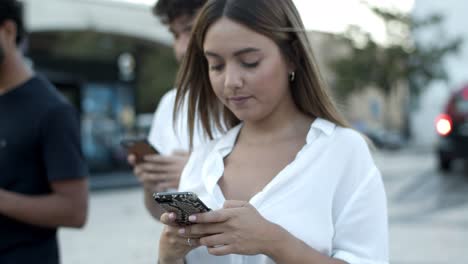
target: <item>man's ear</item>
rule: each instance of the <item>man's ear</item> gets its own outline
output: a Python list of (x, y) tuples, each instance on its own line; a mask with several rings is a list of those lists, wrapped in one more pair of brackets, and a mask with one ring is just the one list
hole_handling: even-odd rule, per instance
[(5, 20), (2, 25), (0, 25), (3, 31), (6, 43), (16, 46), (17, 29), (17, 25), (11, 20)]

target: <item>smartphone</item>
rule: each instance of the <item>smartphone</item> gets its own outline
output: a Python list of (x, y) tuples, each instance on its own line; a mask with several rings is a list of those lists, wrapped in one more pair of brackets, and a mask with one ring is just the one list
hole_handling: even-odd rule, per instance
[(144, 156), (149, 155), (160, 154), (148, 141), (147, 139), (125, 139), (121, 141), (121, 145), (126, 149), (129, 154), (133, 154), (136, 158), (136, 162), (139, 163), (144, 161)]
[(195, 193), (191, 192), (161, 192), (159, 193), (154, 193), (153, 196), (156, 202), (167, 212), (173, 212), (176, 214), (176, 218), (175, 222), (180, 225), (183, 226), (191, 225), (192, 223), (188, 220), (189, 216), (194, 214), (206, 212), (212, 210), (204, 204), (198, 197)]

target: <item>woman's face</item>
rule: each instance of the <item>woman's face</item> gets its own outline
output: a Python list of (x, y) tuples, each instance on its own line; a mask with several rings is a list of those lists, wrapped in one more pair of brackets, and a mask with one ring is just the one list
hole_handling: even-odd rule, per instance
[(244, 121), (260, 121), (273, 115), (280, 110), (290, 106), (292, 101), (288, 81), (288, 75), (292, 70), (282, 55), (278, 46), (271, 39), (227, 18), (221, 18), (210, 27), (205, 35), (204, 51), (208, 64), (209, 77), (214, 92), (226, 107), (232, 111), (237, 118)]

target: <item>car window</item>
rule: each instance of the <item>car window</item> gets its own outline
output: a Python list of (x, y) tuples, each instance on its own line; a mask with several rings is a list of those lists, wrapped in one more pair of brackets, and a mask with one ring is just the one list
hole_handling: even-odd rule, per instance
[(458, 96), (455, 103), (456, 108), (457, 112), (464, 113), (468, 113), (468, 99), (463, 97), (464, 96)]

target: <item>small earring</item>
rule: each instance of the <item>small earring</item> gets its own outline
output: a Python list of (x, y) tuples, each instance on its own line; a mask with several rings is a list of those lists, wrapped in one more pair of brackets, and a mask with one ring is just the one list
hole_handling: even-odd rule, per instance
[(293, 71), (289, 73), (289, 81), (292, 82), (295, 80), (295, 71)]

